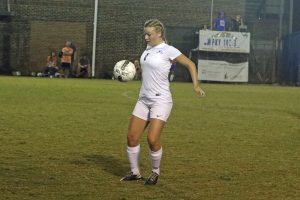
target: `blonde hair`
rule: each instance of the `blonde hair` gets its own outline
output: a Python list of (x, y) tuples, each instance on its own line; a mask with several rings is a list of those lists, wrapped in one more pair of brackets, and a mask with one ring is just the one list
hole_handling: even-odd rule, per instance
[(147, 20), (144, 24), (144, 28), (149, 27), (154, 27), (156, 31), (161, 33), (161, 36), (164, 41), (167, 42), (165, 34), (166, 30), (165, 32), (165, 28), (162, 22), (157, 19), (149, 19), (151, 20)]

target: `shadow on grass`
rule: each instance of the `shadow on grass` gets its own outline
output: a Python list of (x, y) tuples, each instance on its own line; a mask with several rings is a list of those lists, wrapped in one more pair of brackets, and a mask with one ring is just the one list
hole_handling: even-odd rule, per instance
[(300, 114), (299, 113), (290, 111), (289, 113), (289, 111), (285, 111), (285, 113), (286, 113), (297, 119), (300, 119)]
[(89, 163), (93, 163), (100, 166), (103, 170), (108, 172), (114, 175), (119, 177), (122, 176), (128, 172), (128, 167), (129, 167), (127, 162), (123, 162), (115, 157), (103, 155), (86, 155), (85, 158)]

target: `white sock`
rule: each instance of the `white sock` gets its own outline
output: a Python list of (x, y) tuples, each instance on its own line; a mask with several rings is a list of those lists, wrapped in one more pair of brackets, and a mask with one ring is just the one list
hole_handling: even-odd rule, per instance
[(150, 152), (150, 156), (152, 164), (152, 172), (154, 172), (158, 174), (160, 174), (160, 164), (162, 156), (163, 150), (162, 152), (162, 147), (161, 149), (155, 152), (153, 151)]
[(137, 175), (140, 174), (139, 170), (139, 166), (138, 162), (140, 150), (140, 145), (139, 145), (135, 147), (127, 147), (127, 151), (130, 164), (131, 170), (131, 172), (134, 172), (132, 173)]

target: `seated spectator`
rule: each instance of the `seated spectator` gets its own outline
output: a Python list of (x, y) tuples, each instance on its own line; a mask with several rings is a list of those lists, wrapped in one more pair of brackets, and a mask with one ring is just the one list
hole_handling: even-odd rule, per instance
[(58, 71), (59, 69), (57, 65), (57, 57), (55, 52), (51, 52), (51, 53), (47, 58), (47, 64), (46, 68), (44, 72), (44, 76), (55, 76), (55, 75)]
[(215, 20), (214, 27), (216, 31), (227, 31), (228, 23), (227, 19), (225, 17), (225, 13), (222, 11), (220, 11), (217, 18)]
[(244, 22), (242, 17), (241, 20), (241, 25), (239, 27), (239, 31), (242, 32), (247, 32), (247, 26)]
[(202, 30), (209, 30), (207, 25), (206, 24), (202, 26), (201, 29)]
[(231, 27), (231, 31), (240, 31), (240, 27), (242, 24), (242, 19), (240, 15), (235, 15), (237, 16), (233, 19), (232, 20)]
[(82, 55), (84, 56), (80, 57), (78, 64), (76, 77), (81, 78), (86, 77), (90, 78), (91, 76), (90, 62), (87, 56), (86, 55)]

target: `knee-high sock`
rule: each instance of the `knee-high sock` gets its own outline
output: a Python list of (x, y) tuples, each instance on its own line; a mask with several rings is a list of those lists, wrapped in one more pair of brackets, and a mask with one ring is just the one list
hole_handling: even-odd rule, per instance
[(158, 174), (160, 174), (160, 164), (162, 156), (163, 150), (162, 152), (162, 147), (161, 149), (155, 152), (153, 151), (150, 152), (150, 156), (152, 164), (152, 171)]
[(135, 147), (127, 147), (127, 151), (130, 164), (131, 170), (133, 173), (134, 174), (140, 174), (139, 169), (139, 165), (138, 160), (139, 162), (140, 145), (139, 145)]

